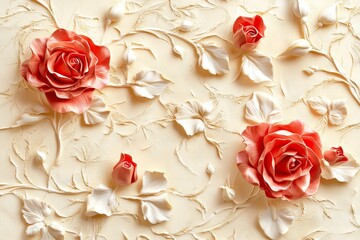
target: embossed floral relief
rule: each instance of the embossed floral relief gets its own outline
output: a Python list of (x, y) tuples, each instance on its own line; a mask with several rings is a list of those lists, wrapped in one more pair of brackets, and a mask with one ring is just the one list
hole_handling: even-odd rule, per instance
[[(114, 1), (62, 2), (37, 0), (21, 1), (13, 0), (0, 20), (16, 37), (10, 40), (19, 46), (16, 61), (22, 70), (16, 69), (17, 81), (2, 93), (4, 105), (13, 103), (13, 118), (1, 127), (8, 150), (3, 164), (10, 174), (0, 180), (0, 200), (6, 202), (19, 199), (22, 205), (13, 210), (20, 214), (25, 233), (13, 234), (43, 239), (235, 239), (324, 238), (331, 233), (346, 239), (359, 229), (356, 198), (359, 165), (358, 154), (345, 135), (357, 136), (358, 122), (353, 122), (358, 111), (359, 87), (355, 72), (358, 65), (357, 33), (352, 20), (358, 15), (358, 5), (351, 3), (311, 3), (306, 0), (280, 1), (266, 1), (259, 6), (253, 3), (229, 1)], [(318, 77), (321, 85), (310, 87), (296, 103), (289, 100), (282, 81), (297, 89), (295, 70), (285, 70), (288, 78), (280, 79), (279, 66), (287, 62), (306, 61), (306, 69), (296, 68), (304, 82)], [(354, 39), (348, 49), (353, 59), (347, 67), (333, 50), (335, 44), (347, 37)], [(332, 221), (337, 218), (337, 208), (343, 208), (350, 220), (338, 228)], [(351, 207), (330, 191), (347, 189), (346, 195), (352, 203)], [(318, 32), (336, 33), (321, 45), (318, 38)], [(327, 84), (346, 87), (339, 89), (340, 95), (332, 96), (331, 91), (326, 91)], [(284, 22), (289, 29), (298, 31), (300, 35), (285, 37)], [(315, 124), (319, 119), (327, 123), (322, 129)], [(279, 31), (284, 35), (284, 41), (279, 41)], [(321, 221), (314, 211), (323, 213)], [(270, 44), (274, 44), (274, 49), (265, 48)], [(21, 17), (26, 23), (16, 22)], [(327, 195), (322, 189), (331, 189)], [(312, 226), (300, 227), (307, 223)]]

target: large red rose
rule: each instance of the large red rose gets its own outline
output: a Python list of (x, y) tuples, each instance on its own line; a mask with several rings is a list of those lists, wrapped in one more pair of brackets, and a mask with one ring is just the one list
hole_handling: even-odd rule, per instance
[(24, 79), (44, 93), (51, 107), (56, 111), (61, 113), (70, 112), (81, 113), (89, 107), (93, 98), (93, 93), (95, 89), (100, 89), (107, 85), (109, 79), (108, 74), (110, 58), (110, 53), (107, 47), (95, 45), (91, 39), (82, 35), (78, 35), (74, 32), (63, 29), (57, 29), (49, 38), (35, 39), (30, 46), (32, 53), (31, 58), (24, 62), (21, 67), (21, 73)]
[(243, 16), (238, 17), (234, 23), (233, 27), (233, 31), (234, 35), (233, 37), (235, 46), (242, 49), (244, 51), (249, 51), (256, 47), (259, 41), (263, 36), (264, 38), (264, 33), (266, 28), (263, 21), (262, 17), (258, 15), (256, 15), (256, 16), (252, 18), (246, 17), (241, 17)]
[(282, 124), (274, 125), (264, 123), (254, 126), (248, 126), (242, 134), (246, 146), (245, 150), (238, 153), (237, 158), (237, 165), (243, 176), (249, 183), (257, 185), (265, 191), (267, 197), (274, 198), (279, 198), (292, 200), (314, 194), (317, 190), (319, 185), (321, 173), (320, 161), (322, 160), (322, 146), (318, 133), (309, 129), (300, 121), (296, 120), (288, 124), (280, 125)]

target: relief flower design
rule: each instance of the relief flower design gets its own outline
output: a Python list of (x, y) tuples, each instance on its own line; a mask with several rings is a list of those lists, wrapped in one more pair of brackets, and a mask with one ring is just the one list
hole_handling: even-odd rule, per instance
[(242, 49), (245, 52), (249, 51), (255, 48), (262, 37), (264, 37), (264, 32), (266, 28), (266, 27), (261, 16), (257, 15), (256, 16), (251, 18), (249, 17), (245, 17), (241, 16), (236, 19), (233, 26), (233, 31), (234, 35), (233, 37), (235, 46)]
[(324, 152), (324, 160), (321, 165), (322, 171), (322, 177), (326, 179), (335, 179), (341, 182), (350, 182), (354, 177), (360, 169), (360, 165), (356, 161), (350, 154), (344, 152), (343, 148), (341, 146), (337, 147), (334, 147)]
[(279, 198), (291, 200), (297, 199), (314, 194), (317, 190), (320, 182), (321, 171), (320, 162), (323, 156), (321, 151), (322, 145), (318, 133), (308, 128), (303, 122), (297, 120), (287, 124), (275, 124), (263, 123), (253, 126), (249, 126), (243, 131), (242, 136), (247, 147), (237, 155), (237, 165), (244, 178), (250, 183), (258, 186), (265, 191), (266, 196), (270, 198)]
[(131, 184), (137, 181), (138, 177), (136, 167), (137, 169), (137, 164), (133, 161), (131, 155), (121, 153), (120, 159), (118, 163), (114, 166), (112, 174), (113, 181), (118, 185), (122, 186)]
[(95, 45), (91, 39), (83, 35), (79, 35), (74, 32), (63, 29), (58, 29), (48, 38), (35, 39), (31, 44), (32, 56), (21, 65), (21, 73), (25, 80), (44, 93), (51, 107), (56, 111), (61, 113), (72, 112), (79, 114), (85, 111), (91, 104), (93, 97), (93, 93), (95, 89), (100, 89), (107, 85), (109, 78), (108, 74), (110, 58), (110, 53), (107, 47)]

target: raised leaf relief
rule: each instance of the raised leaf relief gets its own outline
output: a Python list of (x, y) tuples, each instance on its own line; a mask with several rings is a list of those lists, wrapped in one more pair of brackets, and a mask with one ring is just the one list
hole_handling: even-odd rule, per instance
[(82, 113), (84, 121), (87, 125), (94, 125), (105, 121), (109, 115), (111, 111), (107, 110), (106, 105), (102, 98), (98, 97), (95, 97), (92, 102), (92, 103), (89, 108)]
[(163, 194), (152, 196), (145, 197), (141, 199), (141, 208), (143, 213), (144, 219), (148, 221), (152, 224), (156, 224), (161, 223), (161, 222), (170, 220), (172, 206), (170, 204), (167, 199), (167, 195), (168, 194), (164, 193)]
[(173, 52), (179, 56), (181, 58), (182, 58), (185, 52), (184, 48), (183, 47), (178, 45), (174, 45), (173, 48)]
[(271, 239), (277, 239), (283, 235), (288, 232), (289, 228), (293, 222), (295, 217), (295, 215), (291, 210), (287, 208), (278, 209), (274, 208), (276, 207), (270, 206), (261, 213), (260, 212), (259, 219), (259, 223), (265, 234)]
[(99, 186), (93, 189), (91, 195), (90, 193), (87, 197), (86, 204), (86, 216), (92, 217), (93, 216), (100, 214), (106, 215), (107, 216), (111, 216), (113, 211), (116, 209), (117, 205), (117, 201), (114, 193), (113, 190), (103, 185), (99, 185)]
[(124, 65), (126, 66), (130, 65), (134, 62), (136, 61), (136, 56), (133, 49), (132, 48), (131, 44), (130, 46), (126, 46), (126, 48), (123, 54), (122, 59)]
[(148, 221), (153, 224), (160, 223), (164, 221), (168, 221), (170, 218), (172, 206), (170, 204), (167, 199), (167, 192), (168, 182), (163, 173), (159, 172), (153, 172), (145, 171), (142, 181), (142, 188), (139, 197), (140, 198), (136, 198), (141, 201), (141, 207), (144, 219)]
[(157, 96), (160, 96), (168, 86), (170, 82), (162, 77), (161, 74), (160, 74), (155, 71), (151, 70), (145, 70), (140, 72), (136, 75), (134, 79), (134, 83), (131, 84), (131, 87), (135, 94), (137, 96), (145, 98), (152, 99)]
[[(64, 239), (65, 230), (62, 225), (61, 225), (56, 222), (51, 222), (48, 226), (47, 230), (50, 236), (57, 240), (61, 240)], [(52, 239), (51, 237), (50, 239)]]
[(346, 154), (348, 158), (348, 161), (342, 162), (342, 161), (331, 164), (327, 161), (322, 161), (321, 164), (322, 173), (321, 173), (323, 178), (328, 179), (336, 179), (341, 182), (350, 182), (354, 177), (360, 169), (360, 166), (352, 156), (348, 154)]
[(195, 101), (189, 101), (177, 107), (175, 115), (176, 121), (179, 124), (183, 127), (185, 131), (188, 136), (191, 136), (197, 133), (202, 132), (205, 130), (205, 120), (209, 115), (213, 109), (214, 108), (212, 102), (208, 102), (201, 104)]
[(52, 222), (49, 224), (47, 224), (46, 217), (50, 215), (52, 211), (50, 207), (46, 204), (35, 199), (23, 199), (24, 205), (22, 209), (23, 217), (29, 225), (26, 230), (26, 235), (31, 236), (37, 235), (37, 234), (41, 233), (41, 240), (64, 240), (65, 230), (63, 226), (56, 222)]
[(347, 111), (346, 100), (344, 99), (336, 99), (338, 100), (333, 100), (330, 105), (329, 111), (328, 112), (329, 116), (329, 120), (331, 124), (336, 125), (341, 125), (347, 115)]
[(310, 52), (312, 48), (311, 48), (310, 44), (307, 40), (303, 39), (297, 39), (299, 40), (295, 40), (284, 52), (279, 55), (279, 57), (288, 57), (292, 56), (293, 57), (297, 57), (305, 55)]
[(328, 116), (329, 122), (334, 125), (341, 125), (347, 115), (347, 111), (346, 100), (342, 99), (340, 99), (330, 100), (324, 97), (314, 97), (307, 100), (307, 101), (311, 109), (312, 109), (317, 113), (321, 115), (325, 115)]
[(35, 199), (24, 199), (24, 205), (22, 209), (23, 216), (25, 220), (28, 224), (33, 224), (41, 222), (43, 222), (45, 218), (46, 217), (51, 214), (51, 208), (46, 204)]
[(203, 45), (198, 45), (198, 50), (199, 58), (198, 63), (202, 68), (203, 69), (208, 71), (212, 74), (214, 75), (227, 73), (229, 70), (229, 57), (226, 51), (221, 47), (219, 47), (214, 44), (210, 43), (211, 44)]
[(156, 194), (160, 192), (165, 191), (168, 187), (168, 182), (164, 175), (164, 173), (160, 172), (152, 172), (146, 171), (143, 176), (142, 183), (142, 188), (140, 194), (143, 195), (147, 195)]
[(266, 56), (262, 55), (258, 52), (253, 50), (243, 55), (241, 68), (243, 73), (256, 83), (269, 82), (273, 81), (273, 66), (270, 58)]
[(32, 113), (24, 113), (15, 123), (16, 126), (24, 126), (32, 124), (40, 121), (49, 117), (45, 114), (49, 113), (49, 110), (45, 107), (41, 105), (39, 105), (32, 107), (31, 112)]
[(246, 107), (245, 114), (246, 119), (252, 122), (257, 123), (266, 122), (270, 123), (274, 123), (282, 121), (283, 117), (282, 110), (278, 103), (276, 103), (273, 97), (269, 95), (262, 92), (255, 92), (253, 95), (251, 100), (246, 103)]

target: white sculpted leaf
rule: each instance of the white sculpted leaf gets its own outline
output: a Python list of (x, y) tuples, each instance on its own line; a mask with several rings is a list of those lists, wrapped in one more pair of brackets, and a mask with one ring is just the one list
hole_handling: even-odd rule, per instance
[(274, 123), (282, 121), (283, 117), (282, 111), (281, 108), (278, 103), (276, 103), (273, 97), (267, 94), (260, 92), (255, 92), (253, 95), (251, 100), (246, 103), (246, 107), (245, 114), (246, 119), (255, 123), (259, 123), (263, 122)]
[(331, 102), (330, 100), (324, 97), (314, 97), (307, 100), (308, 105), (309, 103), (310, 108), (314, 110), (317, 113), (321, 115), (323, 115), (327, 113)]
[(91, 195), (90, 193), (87, 197), (86, 205), (87, 203), (86, 216), (90, 217), (99, 214), (103, 214), (107, 216), (110, 216), (115, 208), (117, 204), (116, 200), (115, 195), (111, 189), (103, 185), (99, 185), (99, 186), (93, 189)]
[(251, 51), (243, 55), (242, 61), (242, 65), (241, 68), (243, 73), (256, 83), (268, 82), (273, 80), (273, 66), (270, 58), (262, 55), (256, 51)]
[(94, 125), (105, 121), (109, 115), (110, 113), (110, 111), (106, 109), (106, 107), (105, 103), (103, 99), (99, 97), (94, 97), (94, 98), (89, 108), (82, 113), (84, 121), (87, 125)]
[(130, 65), (134, 62), (136, 61), (136, 56), (131, 46), (130, 44), (130, 46), (126, 46), (126, 48), (124, 52), (122, 57), (123, 63), (126, 66)]
[(182, 126), (188, 136), (191, 136), (199, 132), (201, 132), (205, 130), (205, 124), (204, 122), (206, 117), (210, 114), (214, 107), (213, 106), (212, 101), (201, 104), (195, 101), (189, 101), (177, 107), (175, 115), (176, 119), (176, 122)]
[(307, 40), (303, 39), (297, 39), (299, 40), (295, 40), (284, 52), (279, 55), (279, 57), (287, 57), (291, 56), (296, 57), (305, 55), (310, 52), (311, 48), (310, 44)]
[(31, 225), (27, 227), (26, 231), (26, 235), (29, 236), (33, 236), (40, 232), (40, 230), (44, 228), (44, 226), (45, 226), (43, 222), (38, 222), (36, 223)]
[(46, 114), (47, 113), (50, 111), (44, 106), (40, 105), (34, 105), (31, 110), (31, 113), (25, 113), (17, 120), (15, 124), (18, 126), (22, 126), (29, 125), (42, 120), (48, 117)]
[(330, 100), (324, 97), (314, 97), (312, 98), (307, 100), (308, 103), (311, 109), (312, 109), (317, 113), (321, 115), (328, 115), (330, 123), (334, 125), (338, 125), (342, 124), (344, 120), (347, 115), (347, 111), (346, 100), (344, 99), (340, 99)]
[(212, 74), (214, 75), (227, 73), (229, 70), (229, 57), (227, 53), (224, 48), (216, 46), (215, 44), (209, 43), (211, 44), (203, 45), (199, 45), (198, 50), (199, 58), (198, 63), (203, 69), (208, 71)]
[(161, 192), (167, 190), (168, 184), (168, 182), (164, 175), (164, 173), (158, 172), (152, 172), (146, 171), (144, 174), (142, 181), (142, 188), (140, 194), (143, 195), (147, 195), (156, 194)]
[(336, 179), (341, 182), (350, 182), (354, 177), (360, 169), (360, 165), (348, 154), (346, 156), (348, 157), (349, 161), (345, 162), (339, 162), (332, 165), (331, 165), (326, 161), (325, 160), (321, 162), (322, 176), (323, 178), (328, 179)]
[(259, 223), (264, 232), (269, 238), (273, 239), (277, 239), (282, 235), (283, 235), (287, 232), (288, 232), (290, 226), (293, 222), (295, 217), (295, 215), (291, 210), (287, 208), (277, 209), (273, 207), (269, 207), (261, 213), (260, 212), (259, 219)]
[(173, 48), (173, 52), (179, 56), (181, 58), (182, 58), (185, 52), (183, 47), (178, 45), (174, 45)]
[(28, 224), (37, 224), (35, 223), (43, 222), (46, 216), (48, 216), (51, 212), (51, 210), (48, 205), (35, 199), (24, 199), (24, 205), (22, 209), (23, 217)]
[(52, 239), (58, 240), (62, 240), (64, 239), (65, 231), (64, 227), (59, 224), (56, 222), (52, 222), (47, 226), (47, 230), (45, 229), (43, 229), (43, 234), (44, 232), (42, 239), (44, 240), (49, 239), (54, 240)]
[(347, 115), (347, 111), (346, 100), (344, 99), (337, 99), (332, 101), (330, 106), (329, 113), (329, 119), (330, 123), (334, 125), (338, 125), (342, 124), (344, 120)]
[(141, 199), (141, 207), (144, 219), (145, 220), (149, 221), (151, 224), (155, 224), (170, 220), (172, 206), (170, 204), (167, 200), (167, 194), (166, 193), (159, 195), (155, 196), (151, 196), (144, 198)]
[(131, 87), (134, 92), (136, 96), (152, 99), (157, 96), (160, 96), (167, 87), (170, 82), (162, 77), (161, 74), (157, 73), (156, 71), (150, 70), (147, 70), (137, 73), (134, 79), (135, 83), (131, 84)]

